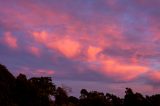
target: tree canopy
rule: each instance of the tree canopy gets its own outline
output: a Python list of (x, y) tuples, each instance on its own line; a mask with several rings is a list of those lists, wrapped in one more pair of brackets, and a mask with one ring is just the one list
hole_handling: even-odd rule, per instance
[(28, 79), (27, 79), (26, 75), (22, 74), (20, 74), (16, 77), (13, 76), (8, 70), (5, 66), (0, 64), (0, 106), (160, 106), (160, 94), (156, 94), (151, 96), (144, 96), (140, 93), (136, 92), (136, 93), (130, 88), (126, 88), (124, 98), (121, 98), (115, 95), (109, 93), (105, 93), (96, 91), (87, 91), (86, 89), (82, 89), (80, 92), (80, 97), (78, 98), (73, 96), (69, 96), (65, 88), (61, 87), (55, 85), (54, 82), (51, 77), (35, 77)]

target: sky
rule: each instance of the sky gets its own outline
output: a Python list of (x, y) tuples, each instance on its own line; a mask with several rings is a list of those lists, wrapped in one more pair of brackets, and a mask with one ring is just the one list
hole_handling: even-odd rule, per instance
[(72, 88), (72, 95), (78, 95), (81, 88), (85, 88), (88, 90), (96, 90), (106, 92), (110, 92), (119, 95), (124, 95), (125, 87), (130, 87), (134, 90), (148, 95), (156, 93), (160, 93), (160, 45), (160, 0), (0, 0), (0, 63), (6, 65), (13, 75), (17, 76), (20, 72), (30, 77), (49, 76), (53, 78), (53, 81), (59, 85), (68, 86)]

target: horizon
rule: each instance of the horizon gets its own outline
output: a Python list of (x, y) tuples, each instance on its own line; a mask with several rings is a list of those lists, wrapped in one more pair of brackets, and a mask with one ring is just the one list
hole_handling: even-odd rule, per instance
[[(77, 83), (75, 87), (77, 89), (73, 89), (69, 86), (67, 85), (71, 85), (72, 87), (72, 82), (74, 83), (74, 81), (71, 81), (70, 80), (63, 82), (65, 81), (56, 81), (52, 78), (54, 77), (45, 76), (41, 75), (43, 76), (31, 76), (33, 77), (29, 76), (31, 77), (24, 75), (26, 74), (19, 73), (18, 76), (14, 76), (8, 68), (4, 65), (0, 64), (0, 66), (4, 67), (5, 69), (2, 68), (1, 73), (2, 76), (4, 73), (5, 77), (12, 78), (11, 76), (13, 76), (14, 80), (18, 80), (18, 77), (23, 76), (25, 79), (26, 77), (26, 79), (29, 83), (32, 78), (34, 79), (35, 78), (40, 80), (42, 78), (51, 78), (52, 85), (54, 85), (56, 89), (58, 88), (62, 88), (66, 93), (68, 97), (73, 97), (71, 96), (78, 98), (80, 98), (81, 94), (81, 90), (85, 89), (87, 91), (91, 93), (92, 92), (97, 92), (101, 93), (106, 94), (114, 95), (122, 99), (124, 99), (126, 94), (126, 90), (125, 92), (124, 90), (122, 95), (122, 92), (119, 92), (119, 94), (117, 94), (114, 92), (118, 89), (116, 88), (112, 91), (113, 90), (109, 90), (105, 89), (107, 88), (107, 86), (103, 87), (100, 91), (100, 89), (93, 89), (95, 88), (85, 86), (86, 88), (79, 87), (82, 85), (80, 84), (81, 82), (83, 86), (83, 81), (77, 81), (80, 83)], [(120, 89), (122, 90), (122, 88), (125, 89), (123, 90), (131, 89), (133, 92), (133, 94), (137, 94), (137, 93), (142, 95), (142, 96), (146, 98), (147, 96), (151, 97), (155, 95), (160, 95), (160, 94), (155, 93), (151, 92), (154, 94), (149, 94), (149, 95), (144, 93), (143, 95), (141, 92), (137, 92), (136, 90), (131, 88), (131, 86), (129, 87), (123, 87)], [(87, 83), (91, 84), (89, 83), (96, 83), (95, 81), (90, 82), (90, 81)], [(97, 83), (96, 85), (96, 86), (98, 85)], [(78, 90), (80, 92), (77, 92)], [(10, 79), (5, 79), (8, 80)], [(4, 82), (7, 84), (5, 81)], [(92, 84), (94, 85), (96, 84), (94, 84)], [(75, 90), (76, 92), (74, 92)], [(6, 71), (8, 72), (5, 72)], [(6, 74), (7, 73), (9, 74)]]
[(160, 93), (160, 47), (159, 48), (160, 40), (160, 0), (82, 0), (41, 0), (37, 1), (31, 0), (13, 0), (0, 0), (0, 63), (6, 65), (13, 75), (16, 76), (20, 73), (24, 74), (28, 77), (50, 76), (59, 86), (66, 82), (67, 86), (71, 87), (73, 91), (71, 94), (78, 96), (80, 89), (85, 88), (89, 90), (93, 90), (105, 92), (110, 92), (119, 96), (123, 96), (125, 88), (128, 87), (136, 91), (146, 95), (150, 95)]

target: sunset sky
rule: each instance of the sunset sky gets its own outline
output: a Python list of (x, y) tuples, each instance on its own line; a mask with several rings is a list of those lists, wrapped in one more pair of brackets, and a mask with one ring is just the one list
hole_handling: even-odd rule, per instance
[(85, 88), (89, 90), (96, 90), (106, 92), (113, 92), (114, 94), (123, 95), (124, 93), (125, 87), (130, 87), (139, 92), (146, 94), (160, 93), (160, 0), (0, 0), (0, 63), (6, 65), (11, 72), (16, 76), (20, 73), (26, 74), (28, 77), (37, 76), (48, 76), (53, 77), (54, 81), (59, 85), (63, 84), (72, 88), (72, 94), (76, 96), (81, 88)]

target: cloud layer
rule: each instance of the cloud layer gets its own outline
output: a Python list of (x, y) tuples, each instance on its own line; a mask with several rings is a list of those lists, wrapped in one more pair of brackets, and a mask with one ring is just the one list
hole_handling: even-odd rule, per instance
[(160, 83), (159, 72), (160, 69), (159, 64), (160, 47), (159, 46), (160, 33), (159, 29), (160, 25), (158, 23), (160, 20), (160, 0), (136, 0), (132, 1), (124, 0), (75, 0), (61, 0), (63, 1), (56, 0), (36, 1), (32, 0), (26, 1), (19, 1), (5, 0), (0, 5), (0, 62), (7, 65), (10, 69), (16, 75), (21, 72), (31, 76), (39, 76), (44, 75), (55, 76), (55, 80), (64, 80), (87, 81), (97, 81), (97, 83), (105, 82), (109, 84), (121, 84), (129, 86), (128, 82), (132, 83), (143, 84), (154, 88), (145, 91), (152, 92), (154, 90), (156, 85)]

